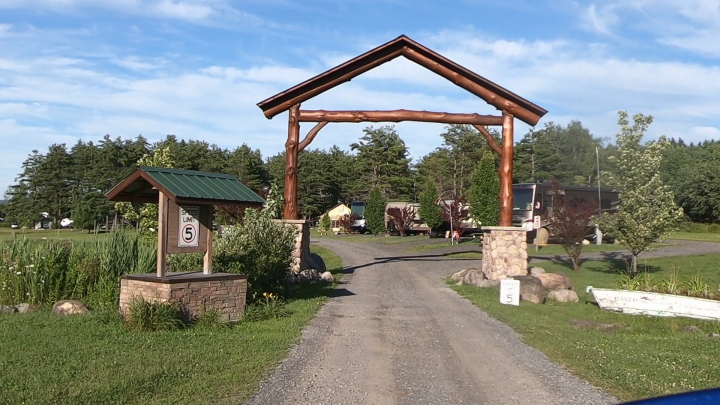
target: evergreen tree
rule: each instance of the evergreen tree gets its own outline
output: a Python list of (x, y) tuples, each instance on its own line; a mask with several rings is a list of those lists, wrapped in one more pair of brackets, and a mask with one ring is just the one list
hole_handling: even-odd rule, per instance
[(326, 234), (328, 233), (331, 227), (331, 221), (328, 214), (326, 213), (321, 217), (320, 226), (321, 230)]
[(493, 152), (489, 150), (484, 151), (482, 158), (474, 171), (472, 177), (472, 184), (470, 188), (468, 198), (470, 206), (469, 215), (474, 221), (478, 222), (484, 226), (497, 226), (499, 222), (500, 206), (499, 193), (500, 189), (499, 178), (495, 157)]
[(362, 130), (365, 134), (358, 142), (350, 145), (352, 151), (357, 151), (356, 164), (355, 170), (359, 177), (355, 183), (354, 192), (354, 197), (365, 200), (373, 188), (377, 187), (387, 199), (409, 200), (412, 192), (413, 177), (410, 168), (410, 162), (409, 153), (405, 144), (392, 126), (386, 126), (376, 129), (371, 126)]
[(627, 112), (620, 111), (618, 120), (621, 130), (617, 135), (618, 156), (617, 161), (618, 173), (607, 175), (610, 185), (619, 191), (620, 205), (617, 213), (610, 215), (605, 214), (597, 218), (601, 231), (615, 237), (630, 250), (633, 256), (632, 265), (632, 273), (637, 274), (637, 256), (649, 248), (651, 244), (666, 239), (669, 233), (675, 230), (682, 217), (682, 210), (675, 205), (673, 193), (668, 186), (664, 185), (660, 176), (659, 169), (663, 157), (663, 153), (669, 142), (663, 135), (659, 140), (648, 142), (644, 145), (640, 143), (648, 127), (652, 122), (652, 116), (637, 114), (633, 117), (634, 124), (630, 126)]
[(385, 230), (385, 207), (386, 203), (379, 189), (378, 188), (374, 188), (371, 193), (365, 210), (365, 214), (366, 226), (373, 234), (377, 235)]
[(426, 224), (431, 230), (439, 228), (443, 223), (443, 208), (437, 205), (437, 202), (439, 198), (437, 186), (432, 177), (428, 176), (424, 189), (420, 196), (420, 207), (418, 213), (421, 222)]

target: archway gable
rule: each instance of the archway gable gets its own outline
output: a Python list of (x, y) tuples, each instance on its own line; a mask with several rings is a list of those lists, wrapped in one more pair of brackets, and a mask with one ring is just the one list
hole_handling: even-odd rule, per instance
[(275, 95), (257, 104), (264, 114), (269, 119), (299, 104), (400, 56), (404, 57), (422, 66), (482, 99), (499, 110), (507, 112), (531, 126), (536, 125), (540, 118), (546, 114), (546, 110), (416, 42), (404, 35), (371, 50), (329, 70)]

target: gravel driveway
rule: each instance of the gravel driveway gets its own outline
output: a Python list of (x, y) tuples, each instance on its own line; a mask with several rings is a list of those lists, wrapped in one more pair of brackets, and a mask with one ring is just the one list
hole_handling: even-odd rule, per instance
[(248, 404), (531, 404), (610, 404), (618, 402), (548, 360), (543, 354), (521, 342), (519, 335), (507, 326), (493, 319), (448, 288), (442, 278), (465, 267), (478, 265), (478, 260), (444, 259), (430, 253), (402, 254), (386, 246), (350, 243), (339, 240), (322, 239), (319, 243), (342, 256), (347, 273), (336, 294), (320, 311), (289, 356), (261, 386), (258, 393)]

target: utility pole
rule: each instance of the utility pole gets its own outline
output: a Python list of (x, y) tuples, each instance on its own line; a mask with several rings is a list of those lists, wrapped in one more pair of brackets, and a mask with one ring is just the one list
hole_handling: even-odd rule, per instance
[[(601, 191), (600, 184), (600, 173), (599, 154), (599, 150), (596, 146), (596, 161), (597, 171), (598, 193), (598, 204), (599, 210), (598, 215), (602, 215)], [(602, 245), (602, 233), (596, 224), (596, 245)]]

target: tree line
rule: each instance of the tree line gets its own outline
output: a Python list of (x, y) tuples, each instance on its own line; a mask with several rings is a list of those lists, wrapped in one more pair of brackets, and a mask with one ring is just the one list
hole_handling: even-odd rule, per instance
[[(246, 144), (230, 149), (198, 140), (180, 140), (172, 134), (153, 144), (141, 136), (131, 139), (113, 138), (107, 135), (97, 143), (80, 141), (69, 147), (65, 144), (52, 144), (44, 153), (34, 149), (23, 162), (20, 173), (6, 193), (8, 203), (4, 209), (6, 220), (31, 227), (44, 211), (56, 225), (63, 218), (84, 217), (86, 222), (110, 222), (122, 213), (115, 204), (107, 201), (103, 195), (132, 171), (140, 160), (163, 150), (169, 165), (175, 168), (237, 175), (253, 191), (264, 194), (273, 183), (280, 189), (284, 184), (285, 152), (264, 158), (260, 151)], [(483, 177), (477, 170), (485, 154), (492, 154), (484, 137), (470, 125), (449, 125), (440, 135), (441, 145), (413, 163), (407, 147), (394, 126), (364, 127), (362, 136), (346, 151), (335, 145), (328, 149), (307, 149), (299, 154), (298, 194), (299, 212), (304, 219), (316, 218), (340, 202), (367, 201), (372, 190), (377, 190), (385, 201), (417, 202), (429, 188), (433, 188), (431, 195), (441, 199), (482, 198), (483, 191), (471, 187)], [(612, 140), (595, 136), (577, 120), (564, 126), (551, 122), (522, 136), (516, 144), (513, 175), (514, 183), (543, 181), (554, 178), (567, 185), (597, 185), (597, 155), (600, 162), (600, 171), (623, 177), (616, 166), (617, 147)], [(695, 144), (671, 138), (659, 168), (661, 179), (674, 193), (676, 202), (683, 210), (687, 219), (697, 222), (713, 223), (720, 221), (720, 142), (713, 140)], [(497, 159), (486, 158), (484, 165), (497, 165)], [(491, 130), (491, 135), (499, 140), (500, 134)], [(604, 186), (607, 179), (600, 178)]]

